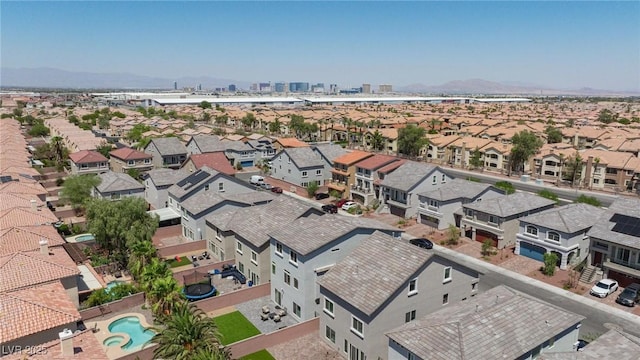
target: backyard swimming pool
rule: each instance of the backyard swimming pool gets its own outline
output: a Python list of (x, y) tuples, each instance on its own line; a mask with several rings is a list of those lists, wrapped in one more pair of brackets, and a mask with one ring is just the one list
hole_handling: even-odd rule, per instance
[[(140, 347), (148, 342), (155, 334), (155, 332), (142, 326), (138, 317), (134, 316), (128, 316), (116, 320), (110, 323), (108, 326), (109, 331), (115, 335), (108, 338), (103, 342), (104, 345), (109, 346), (113, 346), (120, 345), (124, 350), (131, 351), (136, 350)], [(117, 333), (124, 333), (129, 335), (130, 339), (126, 344), (122, 345), (123, 337), (121, 336), (117, 336)]]

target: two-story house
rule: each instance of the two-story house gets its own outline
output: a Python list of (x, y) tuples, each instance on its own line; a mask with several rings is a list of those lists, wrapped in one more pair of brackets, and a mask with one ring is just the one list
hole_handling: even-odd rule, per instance
[(449, 175), (445, 174), (439, 167), (423, 163), (411, 161), (407, 161), (385, 177), (381, 183), (381, 202), (387, 205), (391, 214), (404, 218), (411, 218), (417, 216), (419, 204), (419, 199), (418, 194), (428, 191), (436, 189), (453, 179)]
[(315, 152), (309, 147), (297, 147), (295, 148), (285, 148), (276, 154), (272, 160), (271, 175), (274, 178), (279, 179), (298, 186), (306, 187), (312, 182), (322, 185), (326, 179), (330, 179), (330, 171), (325, 167), (326, 163), (319, 154)]
[(97, 174), (109, 171), (108, 163), (108, 159), (97, 151), (87, 150), (77, 152), (69, 154), (69, 162), (72, 175)]
[(424, 250), (380, 232), (374, 232), (348, 255), (329, 270), (318, 282), (320, 289), (320, 335), (332, 348), (336, 348), (348, 359), (354, 358), (365, 359), (386, 359), (388, 352), (385, 333), (397, 327), (438, 310), (444, 306), (468, 299), (478, 293), (478, 273), (434, 254), (432, 251)]
[(447, 228), (451, 223), (459, 228), (462, 215), (462, 205), (467, 203), (478, 202), (502, 196), (504, 196), (504, 192), (488, 184), (470, 181), (463, 179), (453, 179), (437, 189), (418, 194), (420, 204), (418, 210), (418, 221), (423, 224), (442, 230)]
[(580, 152), (582, 160), (582, 170), (580, 173), (580, 183), (589, 188), (600, 189), (611, 188), (620, 191), (629, 190), (635, 187), (634, 186), (636, 171), (640, 171), (640, 159), (630, 153), (622, 152), (590, 149)]
[(124, 173), (134, 169), (140, 172), (145, 172), (150, 170), (153, 168), (152, 159), (152, 155), (127, 147), (122, 147), (124, 148), (117, 149), (110, 152), (110, 157), (109, 161), (111, 170), (115, 172)]
[(151, 208), (156, 209), (164, 208), (168, 207), (168, 189), (182, 179), (189, 175), (189, 172), (182, 170), (175, 170), (167, 168), (151, 169), (145, 176), (144, 182), (145, 188), (145, 200), (150, 204)]
[(331, 181), (328, 185), (329, 189), (339, 192), (343, 198), (351, 198), (350, 190), (356, 186), (355, 176), (356, 172), (356, 163), (357, 163), (374, 155), (367, 152), (354, 150), (334, 159), (333, 164), (333, 168), (331, 169), (332, 177)]
[(446, 150), (449, 145), (460, 138), (458, 135), (441, 136), (437, 135), (436, 136), (429, 138), (429, 143), (427, 146), (426, 157), (427, 161), (434, 162), (442, 164), (449, 163), (449, 158), (448, 160), (446, 156), (447, 154)]
[(119, 200), (128, 197), (138, 197), (144, 199), (145, 193), (145, 186), (126, 173), (110, 171), (97, 175), (101, 180), (100, 184), (95, 187), (92, 191), (92, 196), (100, 199)]
[(457, 303), (403, 325), (387, 333), (388, 341), (388, 360), (436, 360), (463, 359), (467, 360), (508, 359), (535, 360), (543, 353), (571, 352), (576, 353), (580, 326), (584, 317), (516, 291), (503, 285), (501, 285), (476, 296), (471, 300)]
[(206, 165), (207, 166), (212, 169), (230, 176), (234, 176), (236, 171), (227, 158), (224, 152), (221, 151), (215, 152), (199, 154), (191, 154), (180, 168), (191, 172), (195, 171)]
[(621, 286), (625, 287), (631, 283), (640, 283), (640, 200), (629, 198), (618, 198), (609, 208), (605, 214), (594, 224), (587, 234), (590, 238), (590, 264), (602, 270), (604, 277), (617, 280)]
[(237, 269), (256, 285), (270, 281), (272, 271), (269, 233), (286, 226), (298, 218), (303, 218), (313, 215), (323, 215), (323, 212), (299, 200), (286, 196), (279, 196), (267, 204), (260, 206), (254, 206), (230, 210), (220, 213), (208, 215), (206, 219), (208, 247), (217, 259), (222, 260), (235, 259)]
[(374, 155), (356, 163), (355, 182), (355, 186), (351, 188), (351, 198), (355, 201), (367, 206), (371, 205), (379, 198), (379, 184), (380, 178), (377, 171), (390, 164), (400, 162), (398, 158), (388, 155), (374, 154)]
[[(245, 143), (255, 150), (255, 164), (268, 163), (276, 153), (276, 150), (272, 143), (271, 139), (263, 136), (252, 140), (250, 135), (249, 138)], [(254, 135), (261, 135), (259, 134), (251, 134)]]
[(152, 155), (152, 162), (155, 168), (167, 168), (178, 169), (185, 160), (187, 156), (187, 150), (183, 143), (176, 137), (165, 137), (161, 138), (153, 138), (144, 149), (144, 153)]
[(571, 145), (559, 143), (560, 144), (545, 144), (534, 157), (534, 166), (533, 164), (534, 173), (538, 175), (538, 177), (548, 179), (553, 179), (561, 182), (564, 170), (565, 163), (570, 157), (575, 156), (577, 152)]
[(188, 154), (203, 154), (220, 151), (220, 144), (221, 140), (218, 136), (214, 135), (193, 135), (187, 142), (185, 146)]
[(553, 208), (556, 203), (552, 200), (547, 199), (537, 195), (526, 193), (515, 193), (510, 195), (489, 199), (485, 201), (463, 204), (463, 209), (464, 215), (461, 220), (461, 228), (465, 235), (475, 241), (483, 242), (487, 240), (491, 241), (493, 246), (502, 249), (516, 244), (516, 235), (519, 230), (519, 219), (529, 215)]
[(339, 157), (348, 153), (348, 151), (338, 144), (327, 143), (325, 144), (320, 144), (312, 146), (312, 149), (321, 156), (321, 157), (325, 162), (325, 168), (330, 169), (334, 167), (334, 159)]
[(327, 272), (331, 267), (351, 253), (356, 247), (377, 230), (396, 237), (400, 235), (402, 231), (396, 228), (377, 221), (356, 217), (346, 217), (335, 215), (326, 215), (295, 219), (286, 227), (282, 227), (270, 233), (270, 255), (272, 268), (271, 279), (271, 298), (274, 303), (287, 309), (292, 316), (301, 321), (307, 320), (317, 316), (320, 310), (320, 299), (319, 290), (316, 280)]
[(567, 270), (567, 265), (579, 263), (588, 256), (590, 243), (587, 233), (594, 223), (602, 217), (605, 212), (604, 210), (587, 204), (576, 203), (540, 212), (520, 219), (519, 231), (516, 238), (515, 254), (522, 255), (542, 262), (544, 253), (553, 252), (557, 254), (560, 264), (560, 269)]

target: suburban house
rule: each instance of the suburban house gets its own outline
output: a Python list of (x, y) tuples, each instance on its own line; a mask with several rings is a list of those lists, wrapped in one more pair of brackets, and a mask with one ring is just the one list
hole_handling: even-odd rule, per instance
[(462, 215), (462, 205), (472, 203), (504, 196), (504, 192), (488, 184), (470, 181), (463, 179), (453, 179), (437, 189), (418, 194), (420, 204), (418, 208), (418, 221), (423, 224), (442, 230), (448, 228), (450, 224), (460, 227), (460, 222)]
[(220, 151), (220, 145), (219, 145), (221, 141), (219, 137), (215, 135), (193, 135), (187, 142), (185, 146), (188, 154), (203, 154)]
[(622, 288), (634, 282), (640, 283), (640, 200), (629, 198), (618, 198), (608, 209), (604, 216), (591, 227), (587, 234), (590, 238), (590, 264), (603, 272), (603, 277), (617, 280)]
[(312, 146), (312, 148), (316, 153), (320, 154), (321, 158), (326, 162), (325, 168), (329, 169), (333, 168), (334, 164), (334, 159), (339, 157), (348, 153), (343, 147), (337, 144), (327, 143), (329, 144), (320, 144)]
[(470, 165), (470, 160), (475, 150), (477, 149), (481, 152), (483, 152), (485, 147), (492, 143), (492, 140), (475, 137), (461, 137), (447, 145), (445, 153), (445, 157), (448, 161), (449, 164), (459, 166), (465, 168)]
[(372, 153), (362, 151), (354, 150), (334, 159), (333, 164), (333, 168), (331, 169), (332, 177), (331, 182), (327, 184), (329, 189), (339, 192), (343, 198), (351, 198), (350, 190), (356, 186), (355, 175), (356, 177), (356, 164), (361, 161), (372, 156)]
[(197, 170), (204, 166), (206, 166), (217, 171), (230, 176), (234, 176), (236, 171), (226, 156), (224, 152), (221, 151), (215, 152), (199, 154), (191, 154), (182, 165), (181, 168), (190, 172)]
[(518, 292), (503, 284), (476, 296), (471, 300), (457, 303), (403, 325), (387, 333), (388, 341), (388, 360), (412, 359), (419, 360), (447, 360), (454, 359), (481, 360), (502, 358), (529, 360), (538, 359), (541, 354), (556, 352), (575, 353), (581, 324), (584, 317), (567, 311), (556, 306)]
[(87, 150), (77, 152), (69, 154), (69, 161), (71, 173), (72, 175), (97, 174), (109, 171), (108, 159), (97, 151)]
[(117, 200), (128, 197), (137, 197), (145, 199), (145, 186), (126, 173), (109, 171), (98, 175), (102, 182), (92, 190), (92, 196), (100, 199)]
[[(275, 155), (276, 151), (272, 143), (271, 139), (263, 136), (256, 139), (248, 139), (245, 143), (255, 150), (255, 164), (258, 165), (258, 164), (270, 161), (273, 156)], [(254, 135), (260, 135), (258, 134), (251, 134)]]
[(145, 172), (150, 170), (153, 168), (152, 159), (152, 155), (130, 148), (124, 147), (123, 148), (117, 149), (110, 152), (110, 158), (109, 160), (111, 171), (123, 173), (127, 172), (130, 170), (135, 170), (141, 172)]
[(424, 163), (411, 161), (407, 161), (385, 177), (381, 183), (381, 202), (387, 206), (391, 214), (404, 218), (411, 218), (417, 216), (419, 204), (420, 204), (418, 194), (428, 191), (436, 189), (445, 184), (453, 178), (446, 174), (438, 167)]
[(271, 299), (278, 305), (287, 309), (290, 314), (300, 321), (304, 321), (315, 317), (320, 311), (320, 300), (319, 291), (316, 280), (323, 275), (335, 264), (350, 254), (356, 247), (377, 230), (396, 237), (400, 235), (402, 231), (394, 227), (373, 220), (357, 217), (344, 217), (336, 215), (325, 215), (305, 218), (299, 218), (293, 221), (286, 227), (282, 227), (270, 233), (270, 256), (272, 264), (271, 285)]
[(371, 204), (379, 198), (379, 193), (380, 187), (378, 183), (380, 179), (378, 175), (378, 170), (390, 164), (399, 162), (400, 160), (395, 157), (387, 155), (376, 154), (356, 163), (355, 182), (355, 187), (351, 188), (351, 198), (355, 201), (367, 206), (373, 205)]
[(547, 353), (543, 354), (538, 358), (541, 360), (599, 360), (605, 357), (618, 360), (636, 360), (640, 351), (640, 338), (618, 329), (613, 329), (606, 332), (577, 352)]
[(295, 138), (277, 138), (272, 143), (276, 153), (288, 148), (294, 148), (307, 147), (310, 145), (309, 144), (303, 141), (301, 141)]
[(144, 153), (152, 155), (152, 161), (155, 168), (167, 168), (178, 169), (186, 159), (187, 155), (187, 149), (177, 137), (164, 137), (162, 138), (153, 138), (144, 149)]
[(210, 215), (214, 217), (221, 213), (234, 210), (239, 208), (266, 204), (274, 199), (275, 195), (269, 192), (253, 190), (253, 189), (240, 188), (240, 192), (229, 191), (229, 192), (206, 191), (200, 192), (190, 196), (180, 203), (182, 210), (182, 218), (181, 222), (183, 229), (183, 236), (190, 240), (202, 240), (206, 239), (206, 217)]
[[(398, 145), (398, 129), (394, 128), (379, 128), (377, 129), (369, 129), (364, 135), (364, 141), (363, 141), (365, 149), (375, 151), (382, 151), (388, 154), (397, 154)], [(382, 148), (374, 148), (374, 139), (377, 137), (376, 132), (378, 132), (382, 140)]]
[(522, 255), (543, 262), (543, 255), (548, 252), (555, 252), (558, 257), (560, 269), (566, 270), (568, 265), (579, 263), (588, 256), (590, 243), (587, 233), (594, 223), (598, 221), (606, 211), (602, 209), (588, 204), (576, 203), (554, 208), (524, 217), (520, 219), (519, 231), (516, 238), (515, 254)]
[(458, 135), (454, 135), (442, 136), (437, 135), (429, 138), (429, 143), (427, 147), (426, 157), (427, 161), (434, 162), (442, 164), (449, 162), (446, 156), (447, 152), (446, 151), (448, 146), (455, 141), (460, 138)]
[(182, 179), (189, 175), (188, 171), (180, 170), (176, 170), (165, 168), (161, 168), (157, 169), (153, 169), (147, 173), (144, 181), (145, 187), (145, 199), (153, 209), (158, 209), (168, 207), (168, 189)]
[(216, 258), (221, 261), (235, 258), (236, 268), (256, 285), (270, 281), (272, 271), (269, 233), (287, 225), (299, 218), (304, 218), (313, 215), (323, 215), (324, 213), (304, 202), (285, 196), (278, 196), (273, 201), (261, 206), (254, 206), (237, 209), (227, 210), (223, 213), (218, 212), (214, 215), (208, 215), (206, 219), (208, 247)]
[(436, 255), (431, 251), (418, 248), (404, 241), (400, 241), (386, 234), (377, 231), (368, 237), (348, 255), (337, 263), (322, 277), (318, 280), (321, 306), (320, 316), (320, 335), (331, 347), (337, 349), (348, 358), (371, 359), (386, 359), (388, 351), (385, 333), (397, 327), (438, 310), (447, 305), (466, 300), (476, 295), (478, 291), (478, 273)]
[(534, 157), (534, 161), (533, 172), (541, 178), (552, 179), (557, 179), (557, 181), (561, 181), (564, 170), (565, 162), (573, 156), (577, 154), (576, 150), (571, 145), (559, 143), (561, 144), (545, 144)]
[(313, 182), (323, 186), (325, 180), (331, 177), (325, 162), (318, 153), (314, 152), (310, 147), (296, 147), (294, 148), (285, 148), (275, 155), (271, 161), (271, 177), (282, 180), (295, 185), (306, 187)]
[(640, 173), (640, 159), (631, 153), (590, 149), (580, 152), (582, 160), (582, 170), (580, 174), (580, 183), (587, 187), (597, 189), (613, 188), (622, 191), (633, 189), (636, 181), (636, 169)]

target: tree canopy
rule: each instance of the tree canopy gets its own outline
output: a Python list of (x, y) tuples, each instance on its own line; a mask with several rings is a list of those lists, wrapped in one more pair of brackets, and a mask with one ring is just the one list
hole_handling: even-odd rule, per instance
[(77, 208), (85, 204), (91, 197), (93, 188), (100, 184), (101, 180), (97, 175), (73, 175), (65, 179), (60, 192), (60, 197), (62, 200), (70, 202), (73, 207)]
[(199, 105), (200, 108), (205, 109), (211, 109), (212, 107), (211, 103), (207, 101), (202, 101)]
[(504, 191), (507, 195), (515, 193), (515, 188), (512, 183), (511, 183), (507, 181), (499, 181), (495, 183), (495, 187)]
[(524, 130), (515, 134), (512, 139), (513, 146), (511, 152), (510, 161), (511, 163), (510, 170), (522, 171), (526, 162), (542, 147), (543, 143), (536, 135), (526, 130)]
[(142, 138), (142, 134), (146, 132), (151, 130), (151, 127), (147, 125), (140, 123), (135, 125), (134, 125), (132, 129), (127, 133), (126, 138), (134, 142), (139, 142)]
[(472, 153), (471, 151), (471, 155), (469, 161), (469, 165), (474, 168), (481, 168), (483, 167), (482, 154), (477, 146)]
[(559, 143), (562, 142), (562, 134), (560, 130), (552, 126), (548, 126), (545, 130), (545, 134), (547, 135), (547, 143), (551, 144), (555, 143)]
[(417, 157), (420, 153), (421, 149), (428, 144), (428, 140), (425, 138), (426, 132), (424, 128), (418, 127), (412, 124), (398, 130), (398, 152), (404, 155), (411, 157)]
[(51, 130), (47, 127), (41, 122), (36, 122), (29, 131), (28, 134), (32, 136), (45, 136), (49, 135), (50, 131)]

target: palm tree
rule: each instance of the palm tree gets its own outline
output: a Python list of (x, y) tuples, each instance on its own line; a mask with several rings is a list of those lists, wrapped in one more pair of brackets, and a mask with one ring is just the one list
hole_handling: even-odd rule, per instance
[(384, 145), (384, 138), (380, 131), (376, 129), (374, 133), (372, 135), (371, 142), (371, 146), (374, 150), (379, 151), (383, 149)]
[(152, 242), (148, 241), (137, 241), (131, 246), (130, 251), (128, 267), (130, 272), (135, 279), (138, 279), (142, 272), (145, 267), (150, 263), (152, 259), (156, 257), (156, 251), (157, 251)]
[(140, 277), (140, 284), (144, 290), (149, 290), (154, 279), (166, 277), (173, 275), (166, 263), (157, 258), (153, 258), (142, 270)]
[(64, 145), (62, 137), (58, 136), (54, 136), (51, 140), (51, 147), (54, 153), (55, 161), (58, 166), (63, 165), (63, 161), (65, 160), (68, 155), (68, 151)]
[[(212, 318), (207, 317), (205, 313), (194, 305), (186, 302), (181, 302), (176, 305), (172, 314), (163, 321), (164, 328), (155, 328), (156, 334), (150, 341), (159, 345), (154, 351), (154, 358), (182, 360), (211, 359), (230, 359), (228, 351), (222, 349), (216, 324)], [(209, 357), (206, 355), (214, 355)]]
[(147, 296), (152, 305), (152, 309), (155, 314), (160, 317), (169, 316), (179, 303), (185, 300), (182, 291), (181, 293), (182, 288), (172, 276), (168, 276), (161, 278), (157, 278), (152, 281), (150, 287), (147, 292)]

